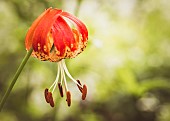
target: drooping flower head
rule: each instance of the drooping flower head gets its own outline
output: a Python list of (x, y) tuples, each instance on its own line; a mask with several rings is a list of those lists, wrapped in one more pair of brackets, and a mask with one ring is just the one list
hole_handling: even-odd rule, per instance
[[(61, 85), (64, 85), (64, 89), (66, 93), (66, 99), (69, 107), (71, 104), (71, 94), (67, 87), (66, 78), (65, 74), (74, 82), (76, 83), (78, 87), (82, 94), (83, 101), (86, 97), (87, 92), (87, 88), (86, 85), (82, 85), (79, 80), (75, 80), (70, 74), (65, 64), (64, 59), (69, 58), (73, 58), (83, 51), (87, 44), (88, 36), (88, 32), (86, 27), (83, 22), (82, 22), (76, 17), (67, 12), (57, 9), (48, 8), (48, 9), (43, 12), (33, 23), (29, 29), (26, 36), (25, 42), (26, 50), (29, 51), (32, 47), (33, 49), (32, 56), (33, 56), (43, 61), (59, 62), (58, 63), (58, 71), (56, 79), (52, 85), (49, 89), (45, 89), (45, 98), (48, 104), (49, 102), (52, 107), (54, 107), (54, 103), (52, 95), (52, 94), (58, 84), (59, 91), (62, 98), (63, 96), (63, 86)], [(67, 22), (69, 21), (70, 23)]]
[[(26, 36), (25, 45), (27, 50), (29, 50), (32, 46), (33, 48), (33, 56), (34, 56), (41, 60), (48, 60), (53, 62), (57, 62), (63, 59), (68, 58), (72, 58), (76, 56), (83, 51), (87, 44), (88, 34), (87, 28), (86, 27), (79, 19), (72, 15), (66, 12), (61, 11), (63, 10), (49, 8), (38, 17), (33, 23), (28, 32)], [(65, 19), (69, 19), (75, 26), (74, 28), (71, 28)]]

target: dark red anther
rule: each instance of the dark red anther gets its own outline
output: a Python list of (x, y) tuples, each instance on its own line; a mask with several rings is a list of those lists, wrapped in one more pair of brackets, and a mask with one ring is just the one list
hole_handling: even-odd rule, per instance
[(47, 103), (50, 103), (51, 107), (54, 107), (54, 103), (52, 95), (52, 93), (48, 91), (47, 87), (44, 92), (45, 98)]
[(81, 84), (80, 80), (75, 80), (80, 84), (81, 86)]
[(63, 97), (63, 89), (61, 83), (59, 81), (58, 86), (61, 97)]
[(66, 100), (69, 107), (71, 106), (71, 95), (70, 91), (67, 91), (66, 96), (67, 94), (67, 99)]
[(53, 99), (52, 94), (50, 91), (48, 94), (50, 106), (53, 107), (54, 107), (54, 103)]
[(46, 102), (49, 103), (49, 99), (48, 94), (49, 93), (47, 87), (44, 92)]
[(87, 86), (85, 85), (83, 85), (82, 92), (82, 100), (85, 100), (87, 93)]
[(80, 84), (78, 85), (77, 83), (77, 86), (81, 93), (82, 93), (82, 89), (84, 89), (80, 86), (78, 86), (82, 84), (81, 83), (79, 80), (75, 80)]

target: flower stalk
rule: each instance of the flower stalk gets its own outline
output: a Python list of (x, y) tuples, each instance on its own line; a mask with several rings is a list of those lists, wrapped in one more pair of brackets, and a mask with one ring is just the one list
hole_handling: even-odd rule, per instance
[(29, 58), (30, 57), (33, 50), (34, 49), (30, 49), (26, 54), (24, 58), (18, 68), (14, 76), (10, 85), (4, 95), (0, 103), (0, 113), (5, 103), (13, 88), (19, 76), (23, 69)]

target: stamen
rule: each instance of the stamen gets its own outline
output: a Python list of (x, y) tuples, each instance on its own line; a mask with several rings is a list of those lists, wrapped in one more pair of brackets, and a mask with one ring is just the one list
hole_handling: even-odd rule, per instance
[(58, 69), (57, 76), (54, 82), (49, 89), (50, 91), (53, 86), (54, 86), (52, 93), (53, 93), (55, 88), (56, 88), (57, 83), (59, 79), (60, 71), (60, 67), (58, 65)]
[(63, 68), (61, 67), (61, 63), (60, 61), (59, 66), (61, 69), (60, 68), (61, 74), (61, 86), (63, 81), (63, 75), (64, 77), (63, 73), (64, 75), (63, 71)]
[(49, 93), (47, 87), (44, 92), (46, 102), (49, 103), (49, 99), (48, 94)]
[(63, 60), (61, 61), (63, 66), (64, 70), (69, 78), (74, 82), (81, 87), (83, 86), (81, 85), (72, 77), (67, 68), (65, 64), (65, 61)]
[(82, 100), (85, 100), (87, 93), (87, 86), (85, 85), (83, 85), (82, 92)]
[[(64, 81), (64, 84), (65, 86), (64, 85), (66, 92), (68, 91), (67, 82), (66, 82), (66, 77), (65, 76), (64, 70), (62, 65), (62, 63), (59, 63), (60, 64), (61, 72)], [(62, 80), (61, 80), (62, 81)], [(62, 82), (61, 83), (62, 83)]]
[[(59, 93), (60, 91), (60, 96), (62, 97), (64, 96), (63, 91), (62, 83), (64, 80), (64, 86), (66, 94), (66, 98), (67, 104), (70, 108), (71, 104), (71, 94), (69, 90), (68, 89), (66, 79), (66, 75), (64, 74), (68, 74), (67, 75), (71, 80), (77, 84), (77, 86), (82, 94), (82, 100), (85, 100), (86, 99), (87, 91), (87, 87), (86, 85), (82, 85), (80, 81), (81, 80), (75, 80), (70, 74), (65, 64), (64, 60), (62, 60), (58, 62), (58, 72), (55, 80), (51, 87), (49, 89), (45, 89), (44, 95), (45, 95), (46, 102), (50, 104), (51, 107), (54, 107), (54, 103), (52, 95), (58, 83)], [(62, 81), (58, 82), (60, 77), (61, 80)], [(48, 90), (52, 89), (52, 92)]]
[(81, 86), (81, 84), (80, 80), (77, 80), (77, 81)]
[(69, 107), (71, 106), (71, 95), (70, 91), (67, 91), (66, 95), (67, 93), (67, 99), (66, 100)]
[(61, 83), (59, 81), (58, 86), (61, 97), (63, 97), (63, 89)]
[(53, 107), (54, 107), (54, 103), (53, 99), (52, 94), (50, 91), (48, 94), (50, 106)]
[(59, 81), (60, 69), (58, 65), (58, 69), (57, 76), (55, 82), (54, 89), (53, 87), (52, 93), (53, 93), (57, 85), (58, 79)]
[(48, 103), (50, 103), (51, 107), (54, 107), (54, 103), (53, 99), (52, 94), (50, 91), (49, 93), (47, 87), (44, 92), (46, 101)]
[(81, 93), (82, 93), (82, 90), (83, 88), (79, 86), (80, 85), (81, 85), (81, 83), (78, 79), (77, 81), (79, 84), (79, 85), (77, 84), (77, 86)]

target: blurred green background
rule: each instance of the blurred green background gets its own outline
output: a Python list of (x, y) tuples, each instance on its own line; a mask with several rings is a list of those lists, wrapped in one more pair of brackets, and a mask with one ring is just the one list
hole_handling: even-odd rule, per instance
[(75, 58), (66, 60), (69, 71), (75, 78), (79, 79), (88, 86), (88, 93), (86, 101), (81, 101), (81, 95), (74, 83), (70, 82), (68, 86), (72, 94), (72, 106), (68, 107), (64, 98), (60, 98), (57, 88), (55, 94), (55, 108), (51, 108), (45, 101), (44, 96), (44, 89), (49, 88), (55, 79), (57, 72), (57, 63), (43, 62), (31, 57), (26, 65), (10, 95), (0, 115), (0, 121), (170, 121), (170, 0), (0, 0), (0, 99), (1, 99), (10, 83), (13, 76), (17, 68), (21, 62), (26, 52), (24, 45), (24, 39), (27, 31), (32, 22), (48, 7), (60, 8), (77, 16), (86, 24), (89, 31), (89, 40), (88, 45), (84, 52), (79, 55)]

